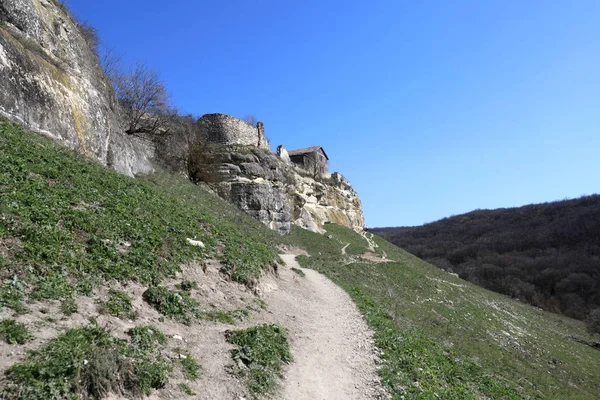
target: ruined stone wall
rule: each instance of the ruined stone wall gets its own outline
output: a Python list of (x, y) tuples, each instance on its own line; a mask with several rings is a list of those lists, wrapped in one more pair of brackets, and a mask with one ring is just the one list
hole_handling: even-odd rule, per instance
[(269, 142), (264, 135), (264, 126), (260, 121), (256, 128), (240, 119), (224, 114), (206, 114), (200, 118), (199, 122), (204, 129), (206, 139), (209, 143), (226, 145), (235, 144), (256, 147), (270, 151), (271, 147)]
[(112, 87), (102, 71), (97, 57), (81, 32), (77, 23), (56, 0), (0, 0), (0, 114), (31, 129), (112, 167), (119, 172), (128, 175), (151, 172), (152, 146), (126, 135), (121, 128), (116, 110), (118, 106)]

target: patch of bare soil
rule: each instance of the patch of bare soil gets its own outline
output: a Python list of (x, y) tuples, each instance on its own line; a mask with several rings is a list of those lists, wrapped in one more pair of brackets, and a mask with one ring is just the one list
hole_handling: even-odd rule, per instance
[[(312, 270), (303, 269), (305, 278), (298, 275), (289, 268), (299, 268), (294, 255), (283, 254), (286, 265), (279, 268), (277, 277), (272, 274), (264, 276), (259, 287), (253, 292), (242, 285), (230, 282), (219, 271), (220, 265), (215, 261), (186, 265), (176, 279), (165, 283), (172, 287), (183, 280), (196, 281), (198, 286), (191, 295), (199, 303), (201, 311), (247, 309), (251, 315), (245, 320), (232, 325), (195, 319), (189, 327), (162, 316), (142, 300), (142, 294), (147, 288), (137, 283), (120, 284), (112, 281), (96, 289), (92, 297), (77, 298), (78, 311), (68, 317), (61, 314), (59, 302), (43, 302), (28, 304), (29, 313), (15, 317), (9, 309), (0, 310), (0, 319), (13, 318), (27, 325), (35, 339), (24, 345), (10, 345), (0, 342), (0, 374), (11, 365), (25, 358), (27, 350), (38, 348), (52, 338), (72, 328), (82, 326), (94, 321), (109, 328), (115, 335), (124, 338), (131, 327), (148, 324), (157, 327), (168, 337), (168, 349), (164, 355), (176, 360), (180, 353), (174, 350), (187, 351), (196, 358), (201, 366), (200, 378), (193, 382), (187, 380), (176, 367), (168, 385), (164, 388), (156, 391), (148, 398), (152, 400), (167, 399), (239, 400), (251, 398), (245, 386), (232, 372), (231, 345), (225, 340), (225, 331), (245, 328), (264, 323), (276, 323), (288, 329), (294, 362), (286, 368), (279, 390), (272, 398), (289, 400), (320, 399), (375, 399), (386, 398), (377, 375), (377, 358), (371, 333), (347, 293), (323, 276)], [(137, 316), (135, 320), (122, 319), (98, 313), (100, 303), (107, 300), (109, 287), (124, 291), (131, 295), (133, 308)], [(179, 388), (180, 383), (186, 383), (195, 394), (190, 397)], [(123, 398), (111, 394), (107, 399), (114, 400)]]
[(376, 253), (370, 252), (366, 252), (359, 256), (359, 258), (360, 258), (367, 261), (377, 263), (383, 263), (392, 262), (392, 260), (386, 258), (385, 252), (382, 256), (377, 255)]

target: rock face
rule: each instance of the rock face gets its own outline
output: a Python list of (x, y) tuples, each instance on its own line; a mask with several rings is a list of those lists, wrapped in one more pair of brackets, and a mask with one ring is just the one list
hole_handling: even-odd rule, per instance
[(1, 0), (0, 5), (0, 114), (114, 168), (121, 173), (129, 175), (151, 172), (152, 145), (143, 140), (124, 134), (115, 111), (117, 104), (112, 88), (101, 69), (98, 59), (78, 24), (57, 0)]
[[(111, 85), (102, 70), (94, 48), (94, 36), (77, 22), (57, 0), (0, 0), (0, 114), (127, 175), (153, 172), (152, 162), (164, 161), (164, 157), (177, 158), (176, 168), (193, 175), (187, 168), (189, 154), (199, 139), (190, 137), (183, 130), (180, 136), (170, 136), (168, 146), (162, 143), (162, 151), (155, 150), (160, 143), (125, 134), (118, 117), (119, 106)], [(324, 223), (333, 222), (355, 228), (362, 227), (363, 222), (360, 201), (347, 182), (337, 175), (317, 180), (300, 174), (301, 170), (295, 168), (284, 148), (280, 148), (277, 156), (272, 153), (261, 122), (253, 126), (239, 119), (221, 114), (207, 114), (192, 124), (198, 123), (201, 139), (219, 150), (200, 160), (196, 168), (198, 175), (207, 168), (214, 171), (210, 183), (220, 195), (266, 225), (282, 233), (288, 233), (292, 222), (315, 231), (320, 231)]]
[[(222, 198), (228, 201), (269, 227), (283, 234), (290, 232), (291, 216), (291, 206), (287, 193), (293, 174), (292, 170), (276, 157), (266, 150), (254, 147), (228, 146), (212, 146), (211, 151), (211, 165), (201, 164), (196, 165), (192, 168), (191, 175), (192, 180), (205, 182), (210, 179), (209, 186)], [(209, 169), (214, 172), (207, 175), (205, 171)], [(202, 162), (207, 159), (201, 158)]]
[[(211, 149), (212, 165), (200, 164), (194, 167), (198, 174), (192, 173), (192, 179), (198, 181), (212, 180), (211, 186), (220, 196), (271, 228), (282, 233), (289, 233), (292, 223), (316, 232), (323, 232), (323, 224), (330, 222), (356, 229), (361, 229), (364, 223), (360, 200), (346, 179), (340, 173), (334, 173), (329, 177), (316, 180), (312, 177), (300, 174), (300, 170), (270, 152), (255, 147), (225, 146), (218, 146)], [(211, 179), (205, 179), (203, 173), (209, 169), (215, 170)]]
[(318, 180), (308, 177), (299, 175), (294, 190), (294, 202), (293, 223), (306, 229), (322, 232), (324, 223), (334, 223), (358, 230), (364, 226), (364, 220), (361, 201), (347, 180), (340, 174), (336, 172), (329, 178)]

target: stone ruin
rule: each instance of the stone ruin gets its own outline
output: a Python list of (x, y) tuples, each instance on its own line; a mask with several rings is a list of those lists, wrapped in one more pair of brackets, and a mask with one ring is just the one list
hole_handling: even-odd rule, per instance
[(212, 144), (251, 146), (271, 151), (271, 146), (265, 135), (263, 122), (258, 122), (255, 127), (238, 118), (223, 114), (213, 113), (215, 114), (206, 114), (197, 121), (204, 129), (206, 141)]

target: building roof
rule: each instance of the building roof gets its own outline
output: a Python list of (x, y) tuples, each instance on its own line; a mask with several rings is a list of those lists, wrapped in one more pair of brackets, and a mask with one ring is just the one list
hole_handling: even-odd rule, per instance
[(322, 152), (325, 156), (328, 161), (329, 159), (326, 153), (322, 147), (323, 146), (313, 146), (311, 147), (294, 150), (288, 151), (288, 155), (291, 156), (306, 155), (304, 154), (312, 153), (316, 151), (321, 150)]

